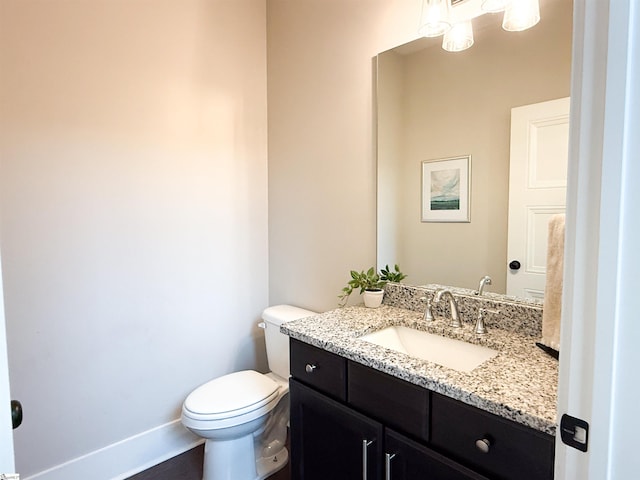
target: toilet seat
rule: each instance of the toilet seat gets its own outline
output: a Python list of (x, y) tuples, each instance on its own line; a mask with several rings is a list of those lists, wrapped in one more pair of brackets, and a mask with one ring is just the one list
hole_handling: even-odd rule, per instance
[(281, 395), (282, 388), (278, 383), (268, 376), (252, 370), (246, 370), (233, 373), (217, 378), (198, 387), (188, 396), (183, 405), (183, 417), (197, 423), (203, 428), (205, 423), (207, 429), (226, 428), (248, 422), (268, 413), (277, 403)]

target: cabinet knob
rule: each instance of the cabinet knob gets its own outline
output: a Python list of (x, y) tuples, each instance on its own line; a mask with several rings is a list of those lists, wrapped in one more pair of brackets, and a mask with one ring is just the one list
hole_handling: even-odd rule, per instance
[(310, 374), (314, 372), (314, 371), (317, 367), (316, 365), (312, 364), (306, 364), (305, 369), (306, 372)]
[(509, 263), (509, 268), (512, 270), (518, 270), (521, 268), (521, 264), (518, 260), (514, 260)]
[(475, 444), (477, 449), (483, 453), (489, 453), (490, 449), (491, 443), (488, 439), (484, 438), (476, 440)]

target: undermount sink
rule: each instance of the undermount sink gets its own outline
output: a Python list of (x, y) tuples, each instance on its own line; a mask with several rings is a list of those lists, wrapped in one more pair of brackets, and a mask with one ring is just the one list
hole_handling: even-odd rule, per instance
[(481, 364), (497, 355), (498, 351), (485, 347), (402, 326), (391, 326), (359, 337), (358, 339), (371, 343), (414, 357), (429, 361), (462, 372), (470, 372)]

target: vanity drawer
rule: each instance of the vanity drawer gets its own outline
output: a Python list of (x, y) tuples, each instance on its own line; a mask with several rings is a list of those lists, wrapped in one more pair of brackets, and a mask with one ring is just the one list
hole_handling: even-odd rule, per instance
[(339, 400), (346, 401), (346, 359), (330, 352), (294, 339), (290, 339), (290, 370), (293, 377), (310, 386)]
[(348, 361), (348, 372), (347, 399), (349, 405), (395, 429), (403, 433), (425, 442), (429, 440), (429, 391), (405, 381), (354, 362)]
[[(431, 445), (458, 461), (493, 479), (500, 480), (548, 480), (553, 479), (554, 438), (550, 436), (438, 394), (432, 393)], [(479, 447), (483, 447), (483, 443), (475, 444), (484, 440), (488, 441), (488, 450), (485, 454)]]

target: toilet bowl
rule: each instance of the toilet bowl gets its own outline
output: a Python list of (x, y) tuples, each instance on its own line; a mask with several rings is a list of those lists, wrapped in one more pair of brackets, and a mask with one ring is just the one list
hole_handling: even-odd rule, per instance
[(287, 305), (280, 305), (265, 309), (260, 326), (265, 329), (265, 339), (267, 347), (267, 356), (271, 372), (264, 374), (251, 370), (235, 372), (214, 379), (202, 385), (189, 394), (183, 403), (181, 420), (184, 426), (197, 435), (205, 439), (203, 480), (262, 480), (284, 467), (288, 460), (288, 452), (285, 446), (289, 411), (289, 389), (288, 385), (289, 365), (288, 337), (279, 332), (280, 325), (287, 321), (312, 316), (314, 312)]

